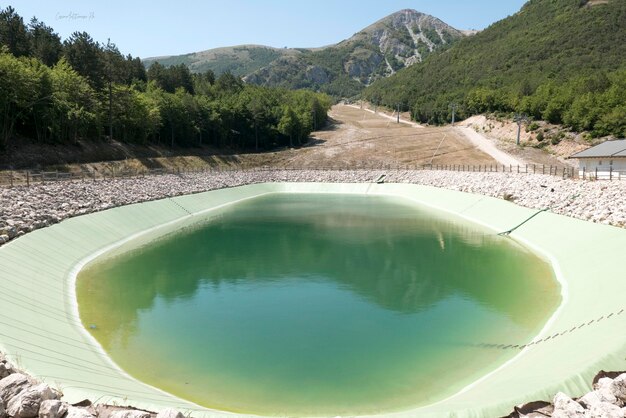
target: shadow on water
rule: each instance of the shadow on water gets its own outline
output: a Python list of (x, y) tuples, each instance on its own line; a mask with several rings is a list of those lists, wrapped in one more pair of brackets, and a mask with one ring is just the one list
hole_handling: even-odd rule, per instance
[[(552, 303), (544, 303), (553, 296), (551, 292), (537, 293), (537, 286), (553, 273), (543, 261), (505, 239), (469, 226), (427, 216), (411, 207), (388, 213), (385, 222), (378, 222), (379, 214), (366, 209), (353, 213), (325, 208), (323, 203), (299, 202), (282, 202), (283, 207), (271, 204), (248, 210), (246, 203), (216, 221), (169, 236), (118, 257), (111, 262), (96, 265), (98, 280), (90, 279), (91, 293), (116, 297), (115, 305), (127, 308), (118, 311), (120, 324), (134, 322), (138, 311), (152, 308), (156, 298), (167, 300), (194, 298), (200, 287), (272, 282), (285, 277), (322, 277), (385, 309), (404, 314), (416, 313), (430, 308), (449, 297), (460, 296), (506, 316), (524, 327), (532, 327), (554, 307)], [(94, 304), (112, 304), (110, 297), (91, 300)], [(106, 311), (106, 307), (93, 306), (93, 312)], [(89, 267), (82, 276), (91, 275)], [(526, 276), (518, 272), (533, 273)]]

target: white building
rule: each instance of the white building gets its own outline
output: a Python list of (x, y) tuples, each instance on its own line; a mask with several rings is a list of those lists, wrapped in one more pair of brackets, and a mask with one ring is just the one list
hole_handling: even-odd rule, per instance
[(626, 139), (614, 140), (608, 141), (568, 157), (572, 159), (578, 159), (579, 163), (579, 178), (611, 179), (626, 179)]

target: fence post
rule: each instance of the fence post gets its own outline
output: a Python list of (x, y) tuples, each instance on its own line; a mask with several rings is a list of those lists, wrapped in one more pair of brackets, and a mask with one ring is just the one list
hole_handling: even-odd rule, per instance
[(13, 172), (11, 171), (9, 171), (10, 187), (13, 187)]
[(26, 171), (26, 177), (27, 187), (30, 187), (30, 172), (28, 171)]
[(595, 170), (595, 180), (598, 180), (598, 169), (596, 165)]
[(611, 165), (610, 170), (610, 181), (612, 181), (612, 176), (613, 168)]

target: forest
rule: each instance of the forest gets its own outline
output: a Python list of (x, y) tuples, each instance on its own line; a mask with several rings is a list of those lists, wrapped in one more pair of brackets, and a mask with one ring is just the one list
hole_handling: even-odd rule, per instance
[(122, 54), (114, 43), (100, 44), (85, 32), (76, 32), (63, 41), (53, 29), (34, 17), (27, 24), (10, 6), (0, 11), (0, 151), (24, 141), (46, 144), (70, 144), (86, 141), (112, 140), (140, 144), (151, 144), (170, 147), (187, 147), (209, 145), (222, 149), (259, 150), (302, 144), (313, 130), (324, 125), (332, 100), (329, 96), (304, 90), (293, 91), (249, 85), (228, 72), (216, 77), (212, 71), (193, 75), (184, 64), (167, 68), (155, 62), (147, 70), (139, 58)]
[(508, 115), (523, 113), (532, 118), (566, 126), (577, 132), (586, 131), (592, 137), (609, 136), (626, 137), (626, 1), (592, 2), (585, 0), (529, 0), (519, 12), (492, 25), (478, 34), (461, 40), (445, 51), (431, 55), (422, 63), (400, 71), (390, 78), (377, 81), (362, 93), (365, 99), (394, 108), (398, 105), (412, 112), (413, 118), (424, 123), (442, 124), (450, 122), (453, 103), (457, 112), (457, 120), (476, 114), (493, 113)]

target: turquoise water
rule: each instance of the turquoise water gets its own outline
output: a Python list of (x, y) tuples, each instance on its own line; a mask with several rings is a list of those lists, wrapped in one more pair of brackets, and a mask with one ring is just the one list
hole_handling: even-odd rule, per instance
[(117, 364), (140, 380), (207, 407), (238, 412), (272, 415), (336, 415), (390, 412), (428, 404), (452, 394), (520, 352), (485, 348), (484, 343), (522, 344), (531, 340), (559, 303), (559, 289), (549, 264), (510, 240), (463, 221), (442, 217), (400, 199), (367, 196), (277, 194), (242, 202), (213, 217), (149, 243), (132, 246), (114, 256), (94, 262), (80, 273), (76, 286), (82, 321)]

